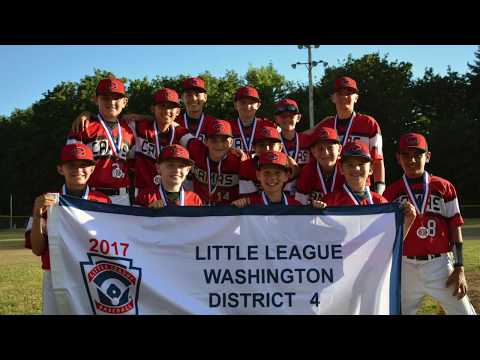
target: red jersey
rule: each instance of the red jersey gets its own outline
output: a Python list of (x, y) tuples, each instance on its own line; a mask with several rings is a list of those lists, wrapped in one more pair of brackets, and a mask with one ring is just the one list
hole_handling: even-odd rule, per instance
[(345, 180), (343, 176), (340, 172), (338, 162), (336, 168), (333, 174), (326, 179), (325, 174), (321, 174), (321, 169), (320, 164), (313, 157), (311, 162), (304, 166), (299, 175), (296, 185), (296, 189), (295, 198), (303, 204), (305, 205), (310, 204), (312, 200), (322, 200), (325, 195), (327, 194), (341, 189)]
[[(352, 119), (351, 126), (346, 143), (355, 140), (362, 142), (368, 145), (373, 159), (375, 160), (379, 160), (383, 159), (383, 145), (381, 131), (377, 122), (373, 117), (363, 114), (355, 113)], [(349, 121), (342, 120), (338, 120), (335, 125), (335, 116), (330, 116), (320, 122), (320, 126), (328, 127), (336, 129), (341, 143), (343, 144), (345, 135), (348, 129)]]
[[(302, 133), (295, 132), (295, 136), (291, 140), (285, 139), (280, 131), (283, 147), (283, 151), (289, 156), (295, 160), (299, 166), (300, 170), (307, 164), (309, 163), (311, 156), (309, 145), (309, 140), (308, 136)], [(294, 196), (296, 192), (296, 186), (298, 179), (298, 177), (292, 179), (285, 185), (284, 190), (288, 192), (290, 195)]]
[(194, 191), (198, 194), (205, 204), (214, 205), (227, 205), (239, 198), (239, 171), (241, 162), (241, 158), (232, 152), (228, 152), (225, 158), (219, 162), (212, 161), (208, 156), (208, 147), (197, 139), (191, 138), (185, 146), (190, 153), (190, 157), (195, 163), (191, 170)]
[(247, 127), (243, 126), (242, 121), (238, 118), (229, 120), (232, 129), (233, 139), (233, 147), (242, 150), (249, 155), (254, 153), (253, 141), (252, 136), (254, 129), (264, 126), (277, 127), (273, 122), (265, 118), (256, 117), (250, 126)]
[[(117, 125), (110, 129), (107, 125), (103, 126), (98, 117), (91, 117), (85, 130), (78, 132), (70, 132), (67, 140), (67, 144), (76, 143), (83, 143), (91, 148), (95, 159), (97, 161), (95, 169), (88, 182), (89, 185), (94, 188), (121, 188), (128, 187), (130, 184), (128, 173), (129, 166), (127, 160), (127, 155), (131, 150), (135, 143), (134, 135), (127, 122), (120, 120)], [(121, 144), (115, 145), (110, 139), (116, 144), (121, 137)], [(118, 151), (114, 148), (118, 146)]]
[(301, 133), (296, 132), (292, 140), (289, 140), (283, 137), (282, 132), (280, 132), (281, 137), (283, 146), (285, 153), (296, 161), (298, 165), (303, 166), (309, 163), (311, 157), (309, 140), (308, 135)]
[(205, 143), (206, 133), (206, 124), (211, 121), (216, 119), (215, 117), (207, 115), (203, 113), (200, 119), (192, 119), (188, 117), (187, 113), (182, 113), (177, 117), (175, 121), (181, 126), (188, 130), (193, 136)]
[[(42, 228), (42, 232), (45, 238), (47, 245), (46, 249), (41, 255), (42, 269), (46, 270), (50, 270), (50, 261), (48, 245), (47, 219), (47, 211), (42, 215), (43, 221)], [(87, 199), (90, 201), (95, 201), (103, 203), (111, 203), (111, 200), (107, 196), (102, 193), (97, 191), (89, 190), (88, 197)], [(31, 231), (34, 218), (30, 217), (25, 231), (25, 248), (32, 249), (31, 240)]]
[[(408, 233), (403, 246), (403, 255), (408, 256), (420, 256), (444, 253), (451, 250), (449, 231), (449, 226), (461, 226), (464, 222), (460, 210), (455, 188), (450, 182), (442, 178), (435, 176), (431, 176), (429, 183), (429, 193), (426, 204), (425, 212), (422, 217), (418, 214)], [(401, 178), (390, 185), (385, 189), (384, 196), (390, 201), (395, 201), (401, 203), (408, 201), (412, 202), (409, 197), (403, 179)], [(410, 179), (409, 184), (413, 194), (419, 204), (422, 201), (424, 188), (423, 179)]]
[[(148, 207), (152, 203), (163, 198), (160, 193), (160, 190), (158, 186), (155, 187), (147, 188), (140, 189), (136, 199), (136, 203), (141, 206)], [(203, 203), (199, 196), (194, 192), (188, 191), (184, 191), (184, 202), (183, 206), (202, 206)], [(179, 200), (174, 204), (167, 204), (170, 206), (182, 206)]]
[(257, 156), (250, 159), (241, 162), (239, 170), (239, 192), (241, 195), (252, 194), (262, 190), (262, 187), (256, 176), (256, 172), (258, 169), (258, 158)]
[[(343, 188), (328, 194), (324, 197), (322, 201), (326, 203), (328, 207), (329, 206), (350, 206), (357, 205), (349, 195)], [(388, 203), (388, 201), (382, 196), (375, 192), (371, 191), (371, 195), (373, 204), (379, 204)], [(365, 205), (369, 205), (369, 200), (366, 196), (359, 203), (361, 206)]]
[(136, 122), (132, 122), (131, 125), (134, 131), (136, 144), (135, 149), (135, 186), (138, 188), (146, 188), (153, 187), (159, 184), (154, 182), (154, 178), (158, 175), (155, 166), (155, 162), (164, 146), (175, 144), (179, 144), (181, 138), (190, 132), (181, 126), (171, 126), (166, 133), (160, 133), (157, 125), (155, 121), (141, 120)]
[[(268, 206), (268, 197), (266, 202), (264, 198), (263, 197), (261, 192), (259, 193), (249, 195), (250, 203), (252, 205), (261, 205)], [(283, 200), (280, 204), (283, 204), (287, 206), (299, 206), (303, 205), (294, 198), (295, 197), (289, 196), (284, 193)]]

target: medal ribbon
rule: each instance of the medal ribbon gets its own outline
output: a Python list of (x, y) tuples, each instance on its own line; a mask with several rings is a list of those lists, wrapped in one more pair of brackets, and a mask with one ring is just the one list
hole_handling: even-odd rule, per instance
[[(268, 206), (270, 205), (270, 201), (269, 201), (268, 197), (264, 191), (262, 191), (262, 198), (265, 205)], [(284, 204), (287, 205), (288, 205), (288, 200), (284, 192), (282, 192), (282, 196)]]
[[(161, 150), (164, 148), (160, 146), (159, 134), (161, 135), (161, 133), (159, 133), (157, 123), (155, 121), (154, 125), (154, 129), (155, 139), (156, 143), (157, 157), (160, 156)], [(170, 142), (169, 140), (169, 145), (172, 145), (173, 143), (174, 138), (175, 134), (175, 128), (172, 124), (170, 127), (171, 133)]]
[[(159, 187), (159, 192), (161, 196), (163, 203), (164, 201), (165, 206), (169, 206), (168, 203), (168, 199), (162, 186), (160, 182)], [(180, 205), (178, 206), (184, 206), (184, 191), (183, 186), (180, 191)]]
[(335, 168), (329, 192), (327, 189), (326, 190), (326, 185), (324, 181), (322, 172), (318, 162), (318, 160), (316, 164), (317, 166), (317, 172), (320, 179), (321, 184), (323, 193), (325, 195), (333, 191), (335, 184), (337, 172), (337, 166), (335, 166)]
[[(296, 162), (297, 162), (298, 157), (299, 153), (299, 145), (300, 147), (299, 140), (299, 136), (297, 132), (295, 134), (295, 143), (296, 143), (294, 156), (293, 157)], [(289, 156), (289, 154), (286, 146), (284, 140), (283, 136), (282, 134), (281, 138), (283, 149), (286, 155)]]
[[(354, 203), (356, 205), (360, 205), (360, 202), (357, 197), (345, 182), (343, 185), (344, 190), (349, 196)], [(365, 187), (366, 194), (367, 192), (368, 202), (369, 204), (373, 204), (373, 200), (371, 195), (370, 190), (368, 186)]]
[[(349, 120), (349, 123), (345, 134), (342, 143), (342, 147), (345, 146), (346, 143), (349, 136), (353, 121), (356, 116), (355, 110), (351, 116)], [(337, 130), (337, 123), (338, 115), (336, 115), (334, 121), (334, 129)]]
[(430, 179), (429, 175), (427, 171), (425, 171), (422, 178), (423, 188), (423, 193), (420, 207), (414, 195), (408, 182), (405, 173), (402, 177), (408, 196), (415, 207), (418, 213), (423, 215), (425, 211), (429, 194), (429, 185)]
[[(201, 131), (205, 115), (202, 112), (202, 115), (199, 121), (198, 127), (195, 134), (195, 138), (199, 138), (200, 131)], [(190, 131), (188, 123), (188, 117), (186, 113), (184, 113), (184, 120), (186, 127), (186, 129)]]
[[(89, 191), (89, 187), (87, 184), (84, 194), (83, 193), (82, 198), (88, 200)], [(66, 186), (65, 183), (62, 187), (61, 192), (62, 195), (68, 195), (66, 190)]]
[(105, 121), (100, 113), (98, 115), (99, 120), (107, 135), (108, 140), (114, 156), (118, 158), (120, 158), (119, 154), (120, 154), (121, 149), (120, 149), (122, 142), (122, 133), (120, 125), (120, 124), (117, 120), (118, 133), (118, 137), (116, 142), (113, 136), (113, 132), (105, 123)]
[(212, 194), (215, 193), (216, 190), (218, 186), (218, 181), (221, 174), (221, 167), (223, 160), (222, 158), (220, 161), (219, 161), (217, 169), (218, 173), (217, 179), (215, 182), (215, 186), (212, 190), (211, 178), (210, 159), (207, 154), (206, 160), (207, 166), (208, 185), (209, 197), (210, 200)]
[(237, 121), (237, 122), (241, 136), (242, 142), (244, 145), (245, 151), (249, 152), (250, 154), (253, 142), (253, 139), (255, 135), (255, 133), (257, 122), (256, 117), (253, 121), (253, 127), (251, 135), (248, 144), (247, 143), (243, 130), (243, 125), (239, 117), (238, 116)]

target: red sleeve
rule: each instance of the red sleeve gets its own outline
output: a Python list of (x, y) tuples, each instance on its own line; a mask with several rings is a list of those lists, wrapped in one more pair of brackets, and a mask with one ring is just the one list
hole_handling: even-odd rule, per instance
[(309, 165), (307, 164), (308, 165), (304, 166), (300, 172), (299, 176), (297, 180), (296, 187), (297, 192), (299, 192), (306, 195), (311, 193), (312, 189), (311, 175), (309, 169)]
[(396, 199), (395, 188), (392, 183), (392, 185), (387, 186), (382, 196), (389, 202), (393, 202)]
[(293, 197), (289, 196), (288, 198), (288, 202), (289, 206), (305, 206)]
[(328, 193), (327, 196), (326, 194), (322, 200), (324, 202), (328, 205), (326, 206), (336, 206), (335, 196), (336, 192), (331, 192), (333, 193)]
[(153, 202), (157, 200), (156, 192), (151, 189), (141, 189), (138, 194), (136, 200), (135, 198), (135, 203), (142, 206), (147, 207)]
[(192, 201), (195, 207), (196, 206), (202, 206), (204, 205), (203, 202), (199, 196), (195, 193), (193, 193), (192, 199), (193, 197)]
[(198, 162), (203, 158), (206, 156), (206, 151), (207, 147), (206, 146), (203, 142), (196, 138), (191, 138), (188, 143), (187, 146), (187, 150), (189, 151), (190, 157), (194, 162)]

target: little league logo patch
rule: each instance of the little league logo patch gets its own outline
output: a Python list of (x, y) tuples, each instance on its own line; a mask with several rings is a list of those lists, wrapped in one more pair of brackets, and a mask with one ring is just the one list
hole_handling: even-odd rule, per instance
[(97, 315), (118, 314), (138, 315), (138, 295), (141, 279), (141, 269), (132, 266), (132, 259), (117, 257), (104, 256), (97, 254), (87, 253), (89, 261), (80, 263), (82, 274), (91, 305), (93, 313)]

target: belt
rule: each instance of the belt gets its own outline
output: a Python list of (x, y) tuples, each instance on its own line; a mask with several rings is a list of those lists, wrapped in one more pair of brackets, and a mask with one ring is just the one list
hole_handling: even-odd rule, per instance
[(425, 261), (440, 257), (443, 255), (441, 254), (431, 254), (433, 255), (415, 256), (407, 256), (408, 259), (419, 260)]
[(106, 195), (109, 196), (122, 195), (127, 194), (127, 188), (93, 188), (93, 190), (101, 192)]

